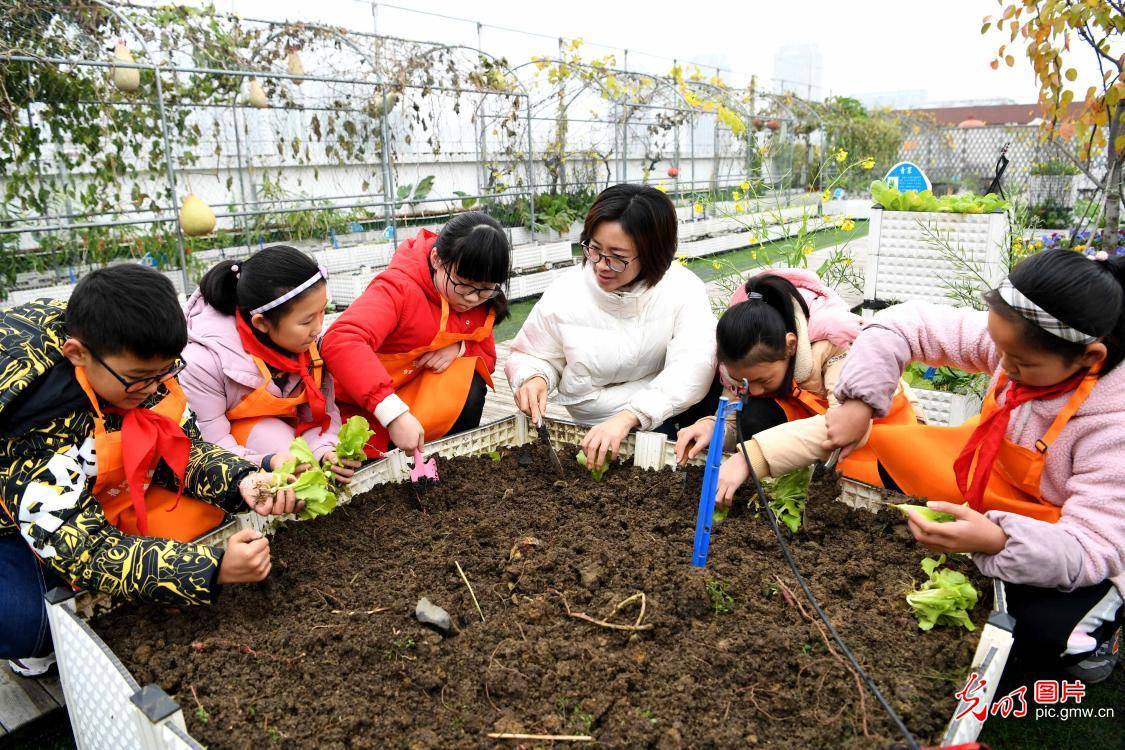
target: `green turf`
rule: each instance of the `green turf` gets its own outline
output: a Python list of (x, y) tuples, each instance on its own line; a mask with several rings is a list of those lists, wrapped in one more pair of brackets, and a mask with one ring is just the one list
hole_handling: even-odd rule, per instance
[[(689, 261), (687, 267), (707, 282), (736, 270), (744, 271), (769, 264), (796, 245), (796, 239), (786, 239), (737, 249)], [(506, 341), (514, 337), (539, 297), (534, 297), (512, 303), (510, 307), (511, 316), (495, 328), (496, 341)], [(849, 233), (835, 228), (810, 234), (809, 241), (816, 250), (866, 236), (868, 230), (867, 221), (856, 221), (856, 228)], [(716, 269), (713, 264), (719, 264), (720, 268)]]

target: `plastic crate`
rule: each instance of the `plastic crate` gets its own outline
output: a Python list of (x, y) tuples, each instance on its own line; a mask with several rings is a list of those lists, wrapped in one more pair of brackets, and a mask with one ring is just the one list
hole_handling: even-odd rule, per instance
[[(950, 305), (950, 282), (973, 283), (980, 293), (999, 284), (1007, 272), (1007, 255), (1004, 246), (1008, 229), (1007, 214), (1002, 212), (983, 214), (959, 214), (916, 212), (898, 212), (875, 208), (872, 212), (865, 272), (865, 305), (918, 300)], [(934, 244), (933, 234), (938, 234), (961, 259), (956, 261)]]
[(961, 424), (971, 417), (980, 413), (982, 402), (980, 397), (919, 388), (911, 389), (923, 410), (928, 424), (957, 426)]
[(355, 301), (366, 289), (374, 277), (378, 275), (378, 271), (357, 271), (357, 272), (330, 274), (327, 284), (329, 300), (335, 305), (346, 306)]
[(512, 253), (512, 264), (513, 270), (535, 269), (562, 263), (570, 263), (573, 257), (572, 243), (568, 240), (546, 244), (514, 246)]

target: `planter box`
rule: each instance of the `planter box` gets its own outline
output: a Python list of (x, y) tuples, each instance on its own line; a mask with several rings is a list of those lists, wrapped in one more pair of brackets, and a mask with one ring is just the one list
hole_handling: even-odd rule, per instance
[[(890, 303), (918, 300), (951, 305), (951, 284), (965, 282), (981, 293), (999, 284), (1008, 271), (1008, 255), (1005, 245), (1008, 229), (1007, 215), (1002, 212), (983, 214), (958, 214), (919, 212), (891, 212), (876, 206), (872, 211), (865, 268), (865, 315)], [(951, 249), (944, 252), (932, 242), (934, 235), (940, 236)]]
[(513, 246), (512, 261), (513, 270), (534, 269), (562, 263), (570, 263), (573, 257), (572, 244), (569, 240), (545, 244)]
[(363, 293), (374, 277), (378, 275), (378, 271), (372, 272), (360, 272), (334, 274), (330, 275), (327, 284), (327, 291), (330, 302), (337, 307), (346, 307), (356, 300)]
[(565, 266), (535, 273), (514, 277), (510, 279), (508, 294), (509, 300), (517, 300), (540, 295), (548, 288), (555, 278), (568, 271), (571, 266)]
[(982, 402), (980, 398), (972, 395), (958, 394), (942, 391), (913, 388), (912, 392), (917, 398), (925, 413), (927, 424), (954, 426), (962, 424), (968, 419), (980, 413)]
[[(79, 748), (120, 748), (124, 750), (196, 749), (202, 747), (185, 732), (182, 709), (155, 684), (141, 688), (109, 648), (83, 620), (100, 600), (85, 593), (75, 594), (67, 588), (57, 588), (48, 594), (48, 612), (61, 678), (76, 743)], [(525, 417), (520, 413), (459, 435), (434, 441), (427, 446), (427, 454), (448, 457), (484, 454), (503, 447), (525, 444), (534, 440)], [(983, 628), (971, 668), (987, 680), (985, 694), (978, 694), (987, 709), (991, 703), (1012, 642), (1013, 619), (1006, 613), (1003, 586), (996, 585), (996, 608)], [(620, 447), (619, 455), (642, 469), (676, 468), (674, 445), (658, 433), (630, 434)], [(409, 460), (398, 450), (358, 471), (351, 485), (358, 496), (378, 484), (409, 480)], [(979, 735), (982, 724), (966, 711), (963, 719), (950, 721), (942, 740), (944, 746), (972, 741)], [(284, 520), (272, 519), (264, 523), (242, 516), (200, 540), (217, 546), (243, 527), (254, 527), (269, 533)], [(846, 482), (841, 501), (866, 509), (883, 506), (881, 490)], [(588, 428), (571, 421), (547, 419), (555, 448), (579, 443)]]

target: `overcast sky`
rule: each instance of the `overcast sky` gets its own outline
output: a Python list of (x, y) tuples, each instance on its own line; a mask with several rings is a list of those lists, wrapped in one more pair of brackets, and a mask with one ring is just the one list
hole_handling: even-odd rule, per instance
[[(676, 1), (660, 0), (479, 0), (473, 3), (451, 0), (398, 0), (397, 6), (472, 19), (487, 25), (481, 33), (482, 46), (491, 53), (507, 55), (513, 62), (550, 51), (553, 36), (582, 37), (586, 42), (630, 49), (630, 66), (665, 73), (672, 62), (661, 57), (702, 60), (771, 81), (777, 49), (787, 43), (812, 43), (819, 48), (823, 61), (822, 87), (828, 94), (850, 94), (923, 89), (929, 102), (998, 98), (1034, 102), (1038, 96), (1029, 65), (1019, 56), (1015, 68), (992, 71), (988, 65), (1001, 39), (979, 34), (983, 17), (997, 12), (996, 0), (786, 0), (726, 2), (715, 0)], [(463, 43), (476, 42), (476, 25), (430, 17), (381, 3), (374, 20), (369, 3), (356, 0), (214, 0), (217, 7), (234, 9), (245, 16), (331, 22), (368, 31), (377, 23), (380, 33)], [(519, 29), (544, 36), (514, 34), (491, 26)], [(1089, 67), (1089, 57), (1079, 59)]]

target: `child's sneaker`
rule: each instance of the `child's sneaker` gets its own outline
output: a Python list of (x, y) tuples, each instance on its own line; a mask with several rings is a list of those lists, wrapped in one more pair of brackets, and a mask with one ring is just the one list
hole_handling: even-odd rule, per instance
[(1122, 628), (1118, 627), (1114, 633), (1093, 652), (1079, 663), (1067, 668), (1065, 672), (1087, 684), (1096, 684), (1109, 678), (1118, 662)]
[(56, 656), (52, 653), (46, 656), (38, 658), (32, 657), (27, 657), (20, 659), (11, 659), (8, 663), (13, 672), (24, 677), (34, 677), (41, 676), (47, 673), (56, 662)]

